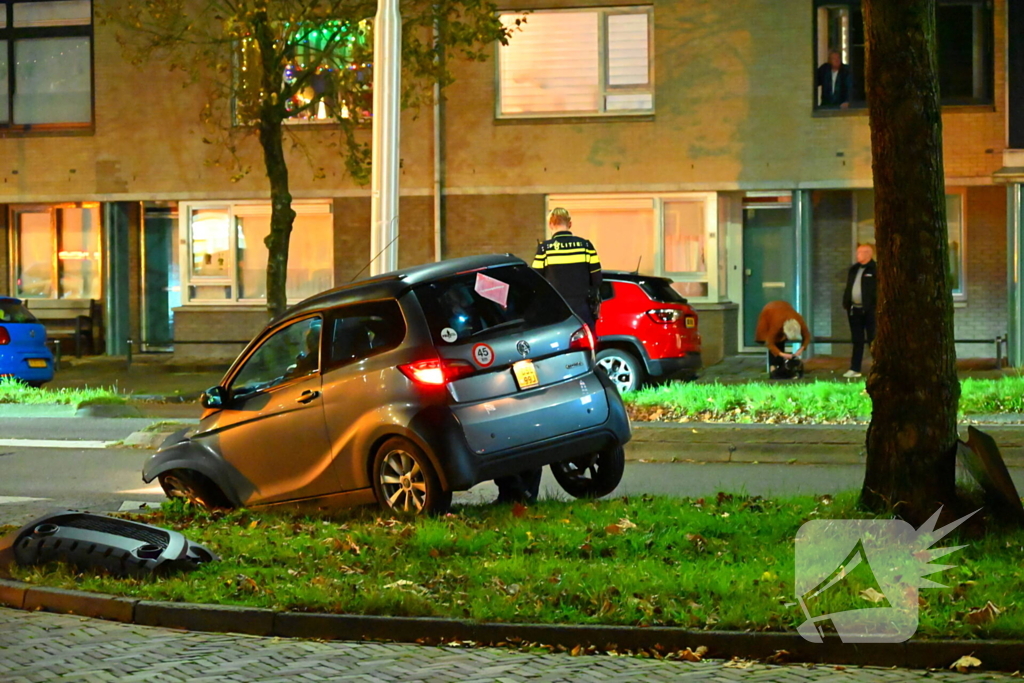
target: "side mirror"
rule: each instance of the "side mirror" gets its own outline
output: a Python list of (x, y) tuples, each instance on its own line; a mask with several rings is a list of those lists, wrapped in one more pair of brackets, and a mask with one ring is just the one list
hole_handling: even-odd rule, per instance
[(204, 408), (223, 408), (227, 402), (229, 397), (227, 389), (221, 386), (215, 386), (205, 391), (201, 398), (201, 403)]

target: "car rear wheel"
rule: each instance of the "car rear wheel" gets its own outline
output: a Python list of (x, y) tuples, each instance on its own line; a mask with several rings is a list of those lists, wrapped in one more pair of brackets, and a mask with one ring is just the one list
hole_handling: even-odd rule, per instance
[(193, 504), (198, 505), (211, 510), (232, 508), (233, 506), (218, 486), (206, 476), (195, 471), (178, 469), (162, 473), (157, 477), (167, 497), (171, 499), (182, 498)]
[(397, 513), (410, 515), (443, 513), (450, 508), (452, 492), (444, 491), (429, 459), (421, 449), (409, 440), (401, 437), (393, 437), (382, 444), (375, 456), (373, 466), (373, 485), (377, 500), (383, 509)]
[(555, 478), (565, 491), (576, 498), (596, 498), (605, 496), (613, 492), (620, 482), (624, 471), (625, 456), (623, 446), (615, 446), (597, 453), (583, 456), (552, 464), (550, 467)]
[(611, 348), (600, 351), (597, 355), (597, 365), (604, 369), (621, 394), (639, 389), (642, 385), (645, 378), (644, 368), (640, 362), (632, 353), (616, 348)]

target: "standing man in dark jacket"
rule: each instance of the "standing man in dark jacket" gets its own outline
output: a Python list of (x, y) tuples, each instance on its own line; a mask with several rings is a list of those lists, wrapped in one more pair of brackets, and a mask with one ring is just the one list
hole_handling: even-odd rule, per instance
[(574, 313), (582, 319), (594, 333), (596, 320), (592, 302), (596, 301), (602, 279), (601, 263), (592, 242), (571, 233), (571, 216), (565, 208), (554, 208), (550, 214), (549, 221), (552, 237), (539, 245), (532, 266), (551, 283), (567, 302)]
[(851, 378), (862, 377), (861, 370), (865, 339), (870, 347), (875, 334), (875, 312), (877, 297), (877, 272), (873, 246), (869, 244), (861, 244), (857, 249), (857, 262), (849, 268), (847, 281), (843, 296), (843, 307), (847, 311), (853, 344), (853, 350), (850, 370), (844, 373), (844, 377)]

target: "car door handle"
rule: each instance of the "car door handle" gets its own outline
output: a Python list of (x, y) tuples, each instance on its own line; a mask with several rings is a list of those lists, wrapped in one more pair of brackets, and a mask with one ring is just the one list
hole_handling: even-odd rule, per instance
[(307, 404), (318, 398), (320, 395), (320, 391), (310, 390), (306, 390), (300, 394), (300, 396), (297, 400), (298, 403), (303, 404)]

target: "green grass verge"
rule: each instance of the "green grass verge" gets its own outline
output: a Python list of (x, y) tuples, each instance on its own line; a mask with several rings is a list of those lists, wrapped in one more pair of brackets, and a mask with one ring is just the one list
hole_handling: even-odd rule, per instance
[[(871, 402), (863, 382), (843, 382), (819, 381), (811, 383), (788, 383), (704, 384), (689, 382), (674, 382), (628, 394), (625, 399), (633, 418), (641, 420), (835, 424), (865, 421), (871, 415)], [(966, 379), (961, 382), (962, 393), (959, 409), (962, 418), (974, 415), (1024, 413), (1024, 376), (999, 379)]]
[(127, 397), (111, 388), (54, 389), (40, 388), (33, 388), (13, 379), (7, 378), (0, 380), (0, 404), (19, 404), (40, 405), (45, 404), (72, 405), (79, 407), (85, 405), (108, 404), (123, 404), (127, 402)]
[[(243, 511), (213, 516), (170, 505), (146, 521), (178, 529), (220, 554), (223, 559), (192, 572), (157, 578), (121, 579), (76, 572), (64, 566), (13, 569), (16, 578), (31, 583), (157, 600), (243, 605), (289, 610), (384, 615), (439, 616), (489, 621), (588, 624), (663, 625), (716, 630), (793, 630), (803, 619), (800, 608), (785, 606), (794, 601), (794, 538), (802, 523), (812, 519), (865, 517), (855, 509), (855, 496), (768, 500), (723, 495), (705, 500), (648, 497), (592, 502), (547, 501), (533, 507), (471, 506), (441, 518), (404, 521), (378, 517), (379, 511), (367, 509), (346, 512), (328, 520)], [(946, 540), (941, 546), (969, 545), (947, 560), (956, 567), (931, 577), (950, 587), (923, 589), (920, 634), (932, 636), (1024, 638), (1024, 581), (1020, 559), (1024, 548), (1024, 531)], [(986, 624), (966, 616), (991, 601), (1003, 612)], [(831, 605), (837, 610), (872, 606), (854, 594)]]

